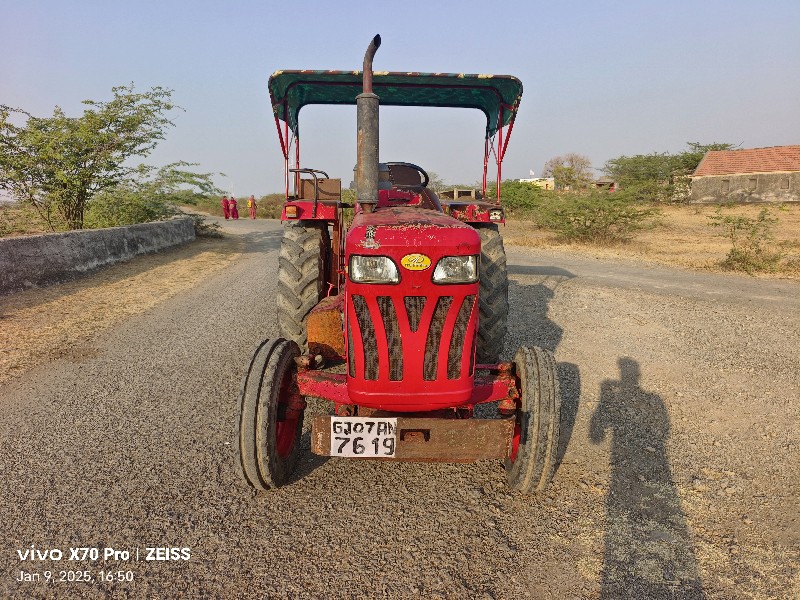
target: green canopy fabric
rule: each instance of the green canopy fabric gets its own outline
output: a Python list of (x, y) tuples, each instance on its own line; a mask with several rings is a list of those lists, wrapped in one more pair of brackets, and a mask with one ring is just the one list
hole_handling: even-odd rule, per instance
[[(381, 105), (474, 108), (483, 111), (487, 118), (486, 137), (492, 137), (498, 129), (509, 124), (516, 114), (522, 94), (522, 84), (516, 77), (505, 75), (424, 73), (374, 71), (373, 76), (373, 92), (379, 96)], [(276, 72), (269, 78), (269, 89), (272, 107), (277, 118), (286, 122), (294, 133), (298, 136), (298, 113), (302, 107), (311, 104), (356, 104), (356, 96), (362, 92), (362, 71), (285, 70)], [(502, 107), (502, 124), (498, 124)]]

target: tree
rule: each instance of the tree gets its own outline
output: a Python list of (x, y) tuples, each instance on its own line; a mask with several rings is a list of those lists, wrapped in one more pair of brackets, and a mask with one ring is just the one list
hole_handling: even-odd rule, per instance
[(646, 155), (621, 156), (607, 161), (602, 170), (623, 186), (638, 183), (659, 182), (669, 184), (674, 183), (675, 177), (691, 175), (697, 167), (705, 154), (711, 150), (728, 150), (733, 148), (732, 144), (718, 143), (705, 145), (689, 142), (689, 150), (677, 154), (661, 153), (654, 153)]
[[(171, 90), (156, 86), (144, 93), (136, 93), (132, 85), (113, 87), (113, 99), (105, 102), (87, 100), (82, 102), (88, 106), (80, 117), (68, 117), (59, 106), (55, 108), (52, 117), (36, 117), (21, 109), (0, 106), (0, 187), (18, 201), (32, 205), (54, 231), (57, 217), (70, 229), (82, 229), (87, 205), (95, 194), (118, 185), (140, 172), (139, 168), (126, 166), (126, 160), (134, 156), (147, 156), (164, 137), (166, 129), (174, 124), (164, 115), (176, 107), (171, 101)], [(25, 125), (14, 125), (12, 115), (26, 117)]]
[(575, 153), (567, 153), (569, 154), (552, 158), (545, 163), (542, 177), (553, 177), (555, 181), (555, 187), (560, 190), (569, 189), (582, 189), (588, 187), (594, 178), (590, 159), (586, 156)]
[(444, 181), (437, 173), (432, 171), (428, 171), (429, 182), (427, 187), (438, 193), (442, 191), (448, 187)]

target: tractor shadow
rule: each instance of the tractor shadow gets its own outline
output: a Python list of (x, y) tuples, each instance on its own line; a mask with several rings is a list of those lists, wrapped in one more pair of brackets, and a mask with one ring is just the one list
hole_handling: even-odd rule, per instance
[(289, 479), (287, 485), (296, 483), (308, 476), (317, 469), (322, 467), (330, 458), (326, 456), (315, 455), (311, 450), (311, 436), (309, 431), (304, 431), (301, 438), (300, 447), (300, 457), (296, 467)]
[[(509, 265), (507, 274), (538, 278), (538, 283), (524, 284), (510, 278), (509, 285), (510, 314), (518, 315), (519, 323), (524, 325), (524, 338), (515, 344), (511, 337), (507, 338), (507, 349), (513, 355), (517, 345), (535, 345), (555, 353), (563, 336), (563, 329), (548, 317), (549, 306), (560, 284), (576, 276), (570, 272), (557, 267)], [(577, 365), (567, 362), (557, 362), (558, 377), (561, 396), (560, 436), (556, 459), (555, 471), (557, 472), (563, 460), (572, 435), (579, 406), (581, 389), (580, 372)]]
[(705, 598), (697, 562), (677, 489), (672, 477), (667, 452), (670, 421), (666, 405), (662, 397), (641, 388), (639, 363), (628, 357), (618, 358), (620, 379), (602, 381), (599, 403), (590, 421), (589, 438), (593, 444), (600, 444), (610, 432), (611, 438), (611, 477), (606, 499), (606, 525), (600, 599), (628, 598), (668, 599), (677, 598), (698, 599)]
[(289, 479), (287, 484), (291, 485), (310, 475), (312, 472), (321, 467), (329, 460), (329, 456), (321, 456), (314, 454), (311, 450), (311, 426), (313, 415), (318, 414), (333, 414), (333, 404), (325, 400), (316, 398), (309, 397), (307, 406), (304, 417), (304, 424), (303, 431), (300, 442), (300, 456), (296, 467)]

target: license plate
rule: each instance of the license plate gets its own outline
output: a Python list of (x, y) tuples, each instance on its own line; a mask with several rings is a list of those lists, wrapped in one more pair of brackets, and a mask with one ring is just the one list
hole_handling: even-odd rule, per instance
[(365, 458), (384, 457), (391, 457), (395, 455), (397, 431), (397, 418), (342, 417), (332, 416), (331, 421), (331, 441), (330, 456)]

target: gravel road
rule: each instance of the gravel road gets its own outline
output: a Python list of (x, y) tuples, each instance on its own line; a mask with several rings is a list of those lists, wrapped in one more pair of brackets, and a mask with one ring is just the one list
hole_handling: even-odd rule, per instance
[[(281, 228), (276, 221), (238, 221), (224, 227), (247, 242), (244, 253), (223, 270), (91, 340), (92, 351), (37, 367), (0, 388), (0, 462), (4, 479), (0, 500), (0, 597), (274, 598), (781, 598), (800, 597), (800, 464), (797, 425), (800, 420), (800, 284), (644, 266), (636, 262), (587, 259), (578, 255), (508, 247), (512, 322), (505, 354), (510, 357), (517, 346), (538, 344), (556, 352), (565, 400), (561, 461), (552, 487), (540, 497), (526, 497), (506, 489), (500, 464), (439, 465), (327, 460), (306, 453), (293, 483), (273, 492), (254, 494), (237, 479), (234, 447), (236, 400), (241, 375), (252, 348), (261, 338), (275, 336), (275, 283)], [(101, 557), (82, 556), (70, 561), (70, 548), (98, 548)], [(43, 581), (45, 570), (55, 579), (93, 577), (93, 582)], [(102, 573), (131, 581), (99, 581)], [(131, 552), (104, 557), (105, 548)], [(158, 547), (186, 549), (178, 552), (147, 550)]]

